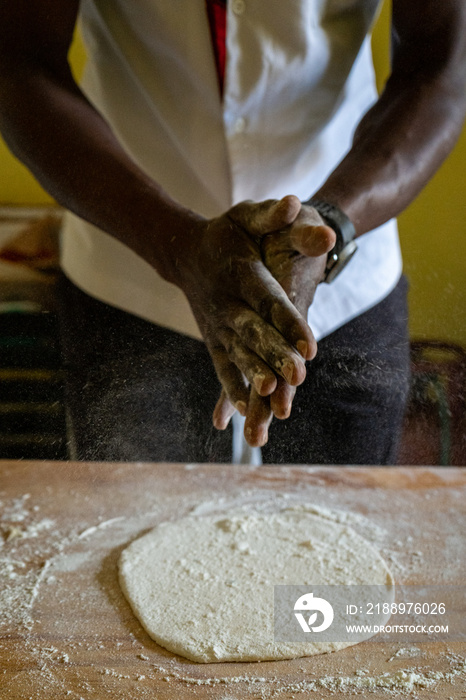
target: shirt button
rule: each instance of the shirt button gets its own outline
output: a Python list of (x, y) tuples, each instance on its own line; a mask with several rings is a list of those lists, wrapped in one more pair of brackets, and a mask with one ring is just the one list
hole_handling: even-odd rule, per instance
[(235, 14), (239, 15), (243, 14), (246, 8), (246, 4), (244, 0), (233, 0), (232, 5), (232, 10)]
[(235, 122), (234, 127), (235, 133), (240, 134), (244, 132), (246, 127), (246, 121), (244, 118), (240, 117)]

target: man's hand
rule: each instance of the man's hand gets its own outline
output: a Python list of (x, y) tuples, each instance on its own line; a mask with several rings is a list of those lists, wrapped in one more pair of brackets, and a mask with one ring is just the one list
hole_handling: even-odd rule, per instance
[[(260, 242), (261, 256), (266, 266), (293, 304), (302, 317), (306, 318), (308, 309), (311, 304), (318, 284), (323, 279), (328, 253), (335, 245), (335, 233), (330, 227), (326, 226), (319, 214), (311, 206), (302, 205), (295, 196), (289, 196), (280, 201), (289, 207), (289, 212), (294, 214), (293, 220), (281, 229), (263, 234)], [(283, 375), (277, 377), (273, 392), (260, 393), (252, 382), (248, 398), (245, 428), (245, 436), (250, 446), (261, 446), (267, 442), (269, 426), (273, 415), (283, 420), (290, 415), (292, 402), (296, 389), (296, 383), (287, 382)], [(225, 427), (235, 410), (226, 392), (223, 391), (214, 413), (214, 424), (219, 428)], [(306, 359), (312, 359), (315, 355), (317, 347), (315, 341)]]
[[(223, 429), (236, 408), (243, 416), (247, 414), (250, 394), (248, 386), (254, 387), (256, 396), (267, 397), (277, 391), (277, 403), (282, 392), (280, 386), (298, 386), (305, 378), (305, 361), (315, 355), (316, 343), (308, 324), (264, 262), (262, 246), (265, 237), (272, 232), (283, 230), (297, 220), (302, 204), (294, 197), (287, 197), (279, 201), (272, 200), (260, 203), (244, 202), (237, 205), (221, 216), (211, 220), (199, 220), (193, 226), (189, 250), (179, 251), (178, 264), (173, 279), (187, 296), (211, 356), (223, 389), (224, 400), (214, 413), (214, 425)], [(276, 264), (285, 272), (282, 259), (278, 255)], [(272, 243), (265, 248), (273, 249)], [(176, 246), (176, 237), (171, 245)]]

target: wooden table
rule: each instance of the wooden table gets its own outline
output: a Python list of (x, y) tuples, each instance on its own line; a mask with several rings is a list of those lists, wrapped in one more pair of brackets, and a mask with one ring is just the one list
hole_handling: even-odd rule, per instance
[(374, 639), (336, 653), (290, 661), (241, 664), (195, 664), (169, 653), (151, 640), (134, 617), (119, 588), (115, 566), (122, 548), (162, 520), (181, 517), (190, 513), (220, 512), (242, 505), (263, 508), (304, 501), (324, 507), (330, 515), (351, 525), (382, 552), (400, 584), (462, 584), (464, 578), (466, 469), (388, 468), (250, 467), (225, 465), (103, 464), (0, 462), (0, 700), (40, 699), (103, 700), (212, 698), (226, 700), (246, 698), (328, 698), (336, 696), (383, 698), (406, 695), (410, 687), (416, 698), (465, 698), (465, 675), (461, 660), (466, 654), (464, 641), (404, 643)]

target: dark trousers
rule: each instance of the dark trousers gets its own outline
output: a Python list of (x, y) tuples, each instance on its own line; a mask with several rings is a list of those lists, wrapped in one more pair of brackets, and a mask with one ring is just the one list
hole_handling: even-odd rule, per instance
[[(220, 389), (208, 352), (202, 342), (157, 326), (91, 298), (63, 276), (60, 282), (60, 317), (62, 350), (66, 376), (67, 405), (70, 431), (70, 457), (81, 460), (118, 461), (231, 462), (231, 429), (221, 432), (213, 429), (211, 417)], [(263, 463), (327, 464), (391, 464), (395, 461), (409, 385), (409, 343), (407, 329), (406, 281), (403, 277), (392, 293), (379, 304), (320, 341), (317, 357), (309, 363), (306, 380), (298, 389), (290, 418), (284, 421), (274, 420), (269, 431), (269, 443), (262, 449)]]

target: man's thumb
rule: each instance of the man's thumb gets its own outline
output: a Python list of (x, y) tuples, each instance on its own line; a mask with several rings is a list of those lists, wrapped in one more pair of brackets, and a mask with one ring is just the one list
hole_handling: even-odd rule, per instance
[(296, 223), (291, 227), (290, 234), (290, 241), (293, 248), (304, 255), (310, 257), (318, 257), (331, 251), (336, 242), (336, 235), (333, 229), (324, 224), (314, 225), (307, 223)]

